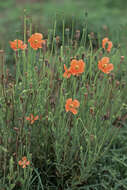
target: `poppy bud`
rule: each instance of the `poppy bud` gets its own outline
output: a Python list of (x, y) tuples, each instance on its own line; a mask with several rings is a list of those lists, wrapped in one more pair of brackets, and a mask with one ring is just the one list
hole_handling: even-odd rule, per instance
[(68, 34), (70, 30), (71, 29), (67, 28), (65, 30), (66, 34)]
[(95, 37), (94, 32), (91, 32), (90, 35), (93, 40)]
[(38, 71), (38, 67), (36, 65), (35, 67), (35, 71)]
[(9, 71), (9, 69), (6, 69), (6, 74), (8, 77)]
[(99, 56), (99, 57), (103, 57), (102, 56), (104, 52), (100, 51)]
[(107, 31), (108, 29), (107, 25), (103, 25), (103, 30)]
[(116, 81), (116, 86), (117, 88), (120, 84), (120, 82), (118, 81)]
[(109, 119), (110, 115), (110, 112), (109, 111), (105, 114), (104, 115), (102, 118), (103, 121), (104, 119), (104, 121)]
[(87, 82), (86, 85), (87, 90), (89, 90), (89, 84)]
[(124, 60), (124, 56), (121, 56), (120, 63), (121, 64)]
[(116, 74), (112, 73), (110, 75), (113, 81), (115, 79), (115, 75)]
[(95, 138), (95, 137), (92, 133), (92, 135), (90, 135), (90, 139), (92, 142)]
[(95, 86), (94, 82), (92, 85), (91, 83), (92, 88), (96, 87)]
[(59, 55), (59, 60), (61, 63), (62, 59)]
[(47, 58), (45, 61), (45, 65), (49, 67), (49, 62)]
[(20, 99), (21, 103), (23, 103), (23, 98), (21, 96)]
[(16, 152), (15, 153), (14, 151), (13, 156), (16, 156)]
[(30, 83), (30, 88), (32, 88), (32, 83)]
[(60, 37), (58, 36), (56, 36), (55, 41), (56, 39), (56, 43), (57, 45), (60, 41)]
[(85, 100), (87, 100), (88, 94), (89, 93), (84, 93)]
[(75, 58), (71, 57), (70, 60), (71, 61)]
[(112, 79), (113, 78), (109, 77), (109, 83), (112, 83)]
[(122, 81), (122, 87), (124, 88), (126, 84), (125, 80), (123, 83)]
[(121, 60), (124, 60), (124, 56), (121, 56)]
[(27, 30), (27, 36), (30, 37), (30, 32), (31, 31)]
[(9, 144), (13, 141), (12, 140), (11, 138), (8, 138), (8, 142)]
[(0, 54), (3, 54), (4, 52), (4, 50), (0, 50)]
[(13, 88), (13, 87), (12, 83), (9, 83), (9, 87), (12, 88)]
[(26, 71), (25, 74), (26, 78), (28, 75), (28, 73)]
[(80, 36), (80, 30), (76, 30), (76, 36), (75, 34), (76, 40), (79, 40)]
[(19, 130), (19, 128), (15, 127), (14, 128), (14, 129), (17, 133)]
[(46, 115), (46, 119), (48, 120), (48, 115)]
[(94, 108), (92, 107), (90, 107), (90, 111), (91, 115), (94, 115)]
[(82, 58), (84, 61), (85, 55), (85, 53), (82, 54)]

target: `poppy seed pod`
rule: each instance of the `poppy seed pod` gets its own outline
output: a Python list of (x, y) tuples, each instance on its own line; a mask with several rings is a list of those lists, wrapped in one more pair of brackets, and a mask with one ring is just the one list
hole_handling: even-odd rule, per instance
[(80, 30), (76, 30), (76, 32), (75, 36), (76, 40), (79, 40), (80, 36)]
[(93, 115), (94, 115), (94, 107), (90, 107), (90, 114)]

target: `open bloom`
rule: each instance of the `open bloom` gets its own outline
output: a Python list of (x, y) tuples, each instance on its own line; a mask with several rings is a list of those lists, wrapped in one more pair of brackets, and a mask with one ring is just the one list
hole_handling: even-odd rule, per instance
[(17, 40), (11, 41), (9, 42), (12, 49), (15, 51), (19, 49), (20, 49), (24, 50), (27, 46), (27, 44), (24, 44), (22, 40), (15, 39)]
[(82, 59), (80, 60), (73, 59), (71, 62), (70, 71), (72, 74), (72, 75), (76, 75), (77, 76), (84, 72), (85, 66), (85, 64)]
[(66, 100), (66, 103), (65, 108), (67, 113), (68, 111), (72, 112), (74, 115), (78, 113), (77, 112), (76, 107), (77, 109), (80, 105), (79, 101), (75, 99), (75, 100), (72, 101), (72, 98), (70, 98)]
[(38, 120), (39, 118), (39, 116), (38, 115), (34, 117), (33, 114), (30, 114), (30, 117), (26, 117), (26, 120), (30, 121), (30, 124), (33, 124), (35, 120)]
[(27, 165), (30, 165), (30, 163), (25, 156), (21, 158), (23, 159), (18, 162), (18, 163), (22, 168), (26, 168)]
[(42, 48), (42, 44), (44, 43), (44, 40), (42, 40), (43, 36), (41, 33), (36, 33), (32, 35), (28, 40), (28, 42), (29, 42), (31, 47), (35, 50), (39, 49), (37, 48)]
[(70, 67), (68, 70), (67, 68), (65, 64), (64, 63), (64, 67), (65, 71), (63, 75), (64, 78), (70, 78), (71, 74)]
[(102, 47), (108, 51), (106, 52), (110, 52), (113, 45), (111, 41), (110, 42), (108, 38), (104, 38), (102, 41)]
[(114, 68), (113, 64), (110, 63), (109, 58), (110, 57), (104, 57), (98, 62), (98, 66), (99, 70), (100, 70), (105, 73), (107, 74), (111, 72)]

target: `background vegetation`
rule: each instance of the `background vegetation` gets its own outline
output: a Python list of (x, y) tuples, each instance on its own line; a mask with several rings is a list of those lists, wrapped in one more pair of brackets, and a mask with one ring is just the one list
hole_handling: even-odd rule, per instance
[[(71, 28), (73, 20), (75, 29), (82, 29), (86, 23), (86, 19), (87, 19), (88, 27), (89, 32), (93, 31), (94, 33), (99, 31), (102, 35), (104, 33), (104, 29), (107, 29), (108, 35), (112, 36), (113, 42), (122, 43), (125, 47), (127, 42), (126, 38), (127, 22), (126, 16), (127, 14), (126, 10), (127, 4), (127, 0), (100, 0), (96, 1), (92, 0), (86, 1), (88, 0), (63, 0), (65, 1), (59, 0), (25, 0), (27, 1), (21, 0), (8, 0), (0, 2), (0, 48), (5, 49), (8, 54), (6, 57), (7, 60), (11, 59), (10, 56), (10, 50), (8, 47), (8, 43), (12, 38), (12, 40), (19, 36), (23, 37), (23, 19), (24, 9), (26, 9), (28, 15), (32, 17), (33, 29), (35, 31), (43, 31), (46, 37), (48, 30), (53, 28), (54, 20), (57, 19), (57, 34), (60, 35), (62, 30), (62, 20), (65, 19), (65, 27)], [(86, 17), (87, 14), (87, 18)]]

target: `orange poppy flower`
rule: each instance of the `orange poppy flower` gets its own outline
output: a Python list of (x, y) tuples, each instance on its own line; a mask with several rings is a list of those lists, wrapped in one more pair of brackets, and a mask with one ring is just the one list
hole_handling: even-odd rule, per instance
[(70, 70), (72, 74), (73, 75), (77, 75), (77, 76), (82, 73), (84, 72), (85, 66), (85, 62), (84, 64), (83, 60), (78, 60), (80, 61), (73, 59), (71, 62)]
[[(104, 38), (102, 41), (102, 47), (108, 51), (106, 52), (110, 52), (113, 45), (111, 41), (110, 42), (108, 38)], [(106, 47), (106, 43), (107, 45), (107, 50)]]
[(38, 120), (39, 118), (39, 116), (38, 115), (34, 117), (33, 114), (30, 114), (30, 117), (26, 117), (26, 120), (30, 121), (30, 124), (33, 124), (35, 120)]
[(71, 74), (71, 73), (70, 69), (67, 69), (65, 63), (64, 66), (65, 71), (63, 75), (64, 78), (70, 78)]
[(103, 57), (98, 63), (98, 66), (99, 70), (100, 70), (107, 74), (111, 72), (114, 68), (113, 64), (112, 64), (108, 61), (111, 60), (107, 57)]
[(74, 115), (78, 113), (77, 112), (76, 108), (78, 108), (80, 104), (78, 100), (74, 99), (76, 100), (72, 101), (72, 98), (70, 98), (66, 100), (66, 103), (65, 108), (67, 113), (68, 111), (72, 112)]
[(28, 42), (29, 42), (31, 47), (35, 50), (39, 49), (37, 48), (42, 48), (42, 43), (44, 43), (43, 39), (42, 41), (43, 35), (39, 33), (36, 33), (32, 35), (28, 40)]
[(23, 159), (18, 162), (18, 163), (21, 167), (22, 165), (22, 168), (26, 168), (27, 165), (31, 165), (30, 164), (29, 160), (28, 162), (27, 159), (25, 156), (21, 158)]
[(12, 49), (15, 51), (19, 49), (20, 49), (24, 50), (27, 46), (27, 44), (23, 44), (23, 41), (21, 40), (15, 39), (17, 40), (11, 41), (9, 42)]

